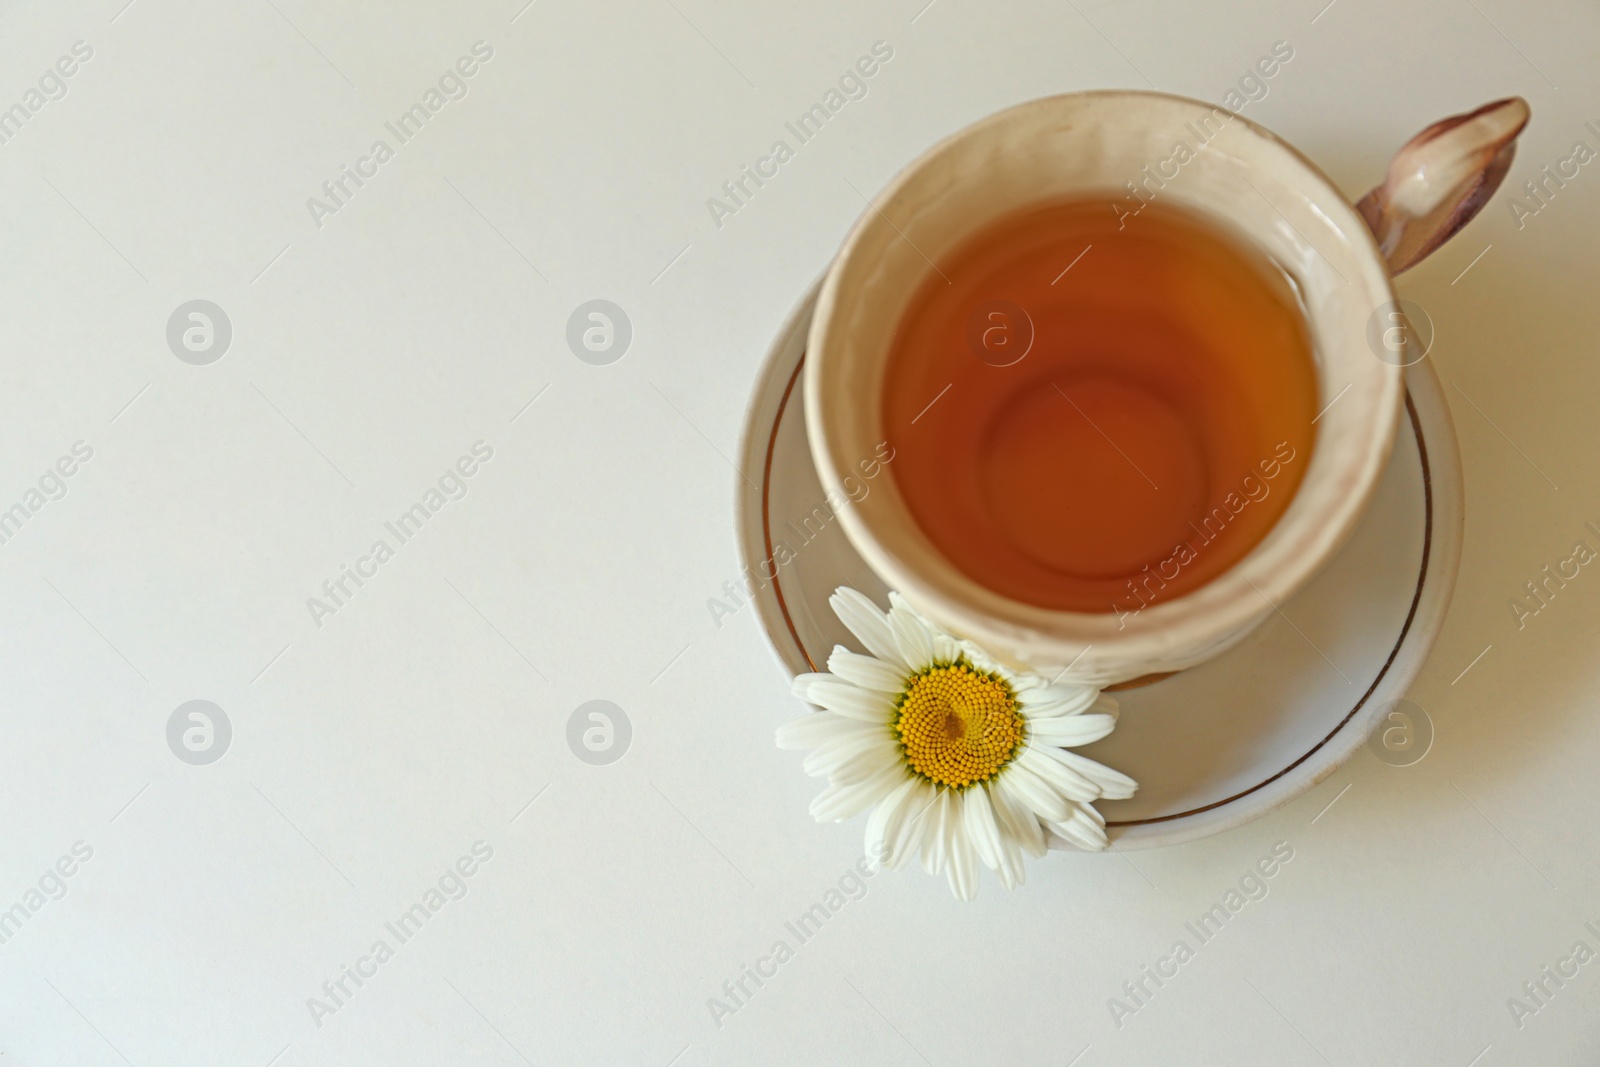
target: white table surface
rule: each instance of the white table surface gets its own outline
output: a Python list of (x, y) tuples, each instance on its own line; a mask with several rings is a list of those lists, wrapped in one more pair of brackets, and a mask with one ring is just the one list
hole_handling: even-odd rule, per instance
[[(1508, 198), (1582, 140), (1600, 150), (1600, 13), (1577, 0), (1528, 7), (1501, 0), (998, 4), (953, 0), (761, 6), (680, 0), (318, 4), (307, 0), (30, 2), (0, 11), (0, 109), (17, 102), (79, 40), (94, 53), (0, 150), (0, 510), (20, 501), (78, 440), (94, 452), (0, 549), (0, 906), (29, 912), (0, 948), (0, 1064), (960, 1064), (1581, 1064), (1600, 1056), (1600, 961), (1587, 964), (1520, 1020), (1507, 1002), (1582, 941), (1600, 952), (1600, 773), (1600, 580), (1585, 569), (1520, 628), (1508, 602), (1600, 521), (1596, 267), (1600, 163), (1587, 165), (1519, 228)], [(748, 609), (715, 627), (705, 601), (736, 575), (731, 458), (750, 386), (771, 336), (874, 190), (930, 142), (997, 108), (1051, 92), (1146, 85), (1216, 101), (1280, 39), (1295, 53), (1246, 112), (1303, 148), (1354, 196), (1376, 181), (1391, 150), (1430, 121), (1516, 91), (1535, 113), (1509, 182), (1477, 223), (1400, 284), (1438, 324), (1437, 360), (1461, 431), (1470, 513), (1461, 581), (1445, 632), (1411, 697), (1433, 720), (1433, 750), (1406, 769), (1361, 755), (1301, 801), (1228, 835), (1160, 852), (1049, 857), (1013, 895), (988, 878), (970, 906), (916, 869), (876, 876), (805, 945), (785, 931), (861, 854), (861, 821), (818, 827), (805, 811), (819, 785), (771, 741), (775, 725), (800, 712)], [(719, 229), (706, 204), (880, 40), (894, 55), (839, 114)], [(479, 440), (494, 456), (334, 614), (314, 621), (306, 602), (377, 539)], [(1124, 990), (1279, 841), (1295, 858), (1131, 1016), (1113, 1017)], [(634, 338), (621, 361), (594, 367), (567, 349), (567, 317), (595, 297), (625, 308)], [(192, 366), (168, 349), (166, 320), (192, 298), (224, 308), (234, 335), (221, 360)], [(623, 759), (592, 767), (567, 746), (568, 717), (595, 698), (624, 708), (633, 732)], [(233, 737), (221, 760), (191, 766), (166, 743), (173, 709), (200, 698), (224, 709)], [(384, 130), (481, 40), (494, 54), (406, 145)], [(405, 944), (385, 930), (481, 840), (493, 854)], [(305, 201), (382, 137), (395, 155), (319, 227)], [(795, 952), (734, 1014), (714, 1019), (707, 1002), (783, 939)], [(395, 952), (331, 1014), (307, 1005), (382, 938)]]

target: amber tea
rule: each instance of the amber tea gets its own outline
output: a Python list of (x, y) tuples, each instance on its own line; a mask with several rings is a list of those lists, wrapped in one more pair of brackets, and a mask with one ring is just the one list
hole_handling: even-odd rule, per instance
[(919, 526), (952, 564), (976, 582), (1008, 598), (1059, 611), (1125, 614), (1193, 591), (1237, 563), (1266, 535), (1289, 504), (1310, 460), (1318, 395), (1310, 336), (1295, 290), (1284, 272), (1241, 238), (1189, 211), (1156, 202), (1122, 224), (1101, 198), (1036, 206), (995, 221), (943, 258), (905, 311), (888, 358), (884, 392), (884, 424), (897, 457), (891, 473)]

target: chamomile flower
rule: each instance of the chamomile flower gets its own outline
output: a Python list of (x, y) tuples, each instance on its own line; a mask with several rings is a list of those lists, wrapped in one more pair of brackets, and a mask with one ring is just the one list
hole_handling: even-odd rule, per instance
[(1106, 737), (1116, 725), (1117, 702), (1091, 685), (1054, 683), (1039, 675), (1008, 670), (972, 644), (942, 632), (892, 592), (887, 615), (856, 589), (840, 586), (829, 603), (866, 650), (865, 655), (836, 645), (828, 661), (829, 672), (801, 674), (794, 682), (794, 694), (824, 709), (785, 724), (776, 732), (779, 748), (809, 750), (803, 769), (829, 782), (809, 808), (818, 821), (841, 821), (873, 807), (866, 829), (866, 849), (895, 869), (917, 852), (929, 873), (945, 873), (954, 894), (963, 901), (975, 897), (979, 864), (994, 870), (1008, 890), (1025, 881), (1023, 854), (1040, 858), (1054, 838), (1087, 851), (1106, 848), (1105, 823), (1092, 801), (1130, 798), (1138, 786), (1130, 777), (1069, 750)]

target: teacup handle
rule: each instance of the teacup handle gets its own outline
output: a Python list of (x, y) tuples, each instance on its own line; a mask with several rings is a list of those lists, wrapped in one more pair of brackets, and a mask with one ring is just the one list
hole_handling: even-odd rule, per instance
[(1398, 274), (1424, 259), (1474, 218), (1500, 185), (1514, 159), (1516, 139), (1530, 118), (1529, 104), (1520, 97), (1510, 97), (1434, 123), (1409, 140), (1392, 158), (1383, 184), (1371, 190), (1357, 204), (1393, 274)]

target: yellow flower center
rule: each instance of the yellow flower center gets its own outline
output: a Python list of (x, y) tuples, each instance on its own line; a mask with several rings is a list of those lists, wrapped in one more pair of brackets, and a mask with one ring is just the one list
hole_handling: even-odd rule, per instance
[(932, 667), (912, 679), (900, 700), (891, 727), (910, 769), (935, 785), (960, 789), (992, 779), (1016, 754), (1026, 737), (1026, 725), (1009, 685), (1001, 678), (978, 671), (960, 660), (953, 664)]

